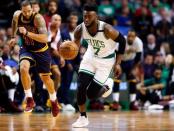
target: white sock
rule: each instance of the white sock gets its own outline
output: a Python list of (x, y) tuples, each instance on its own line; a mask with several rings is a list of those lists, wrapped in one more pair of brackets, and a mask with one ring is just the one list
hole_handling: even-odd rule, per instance
[(130, 94), (130, 101), (132, 102), (136, 100), (136, 94)]
[(52, 94), (49, 93), (50, 99), (51, 101), (55, 101), (57, 99), (56, 92), (55, 92)]
[(9, 89), (8, 92), (8, 97), (13, 103), (14, 99), (15, 91), (17, 90), (13, 89)]
[(31, 87), (30, 89), (24, 90), (25, 94), (25, 97), (32, 97)]
[(113, 100), (117, 102), (119, 102), (119, 92), (115, 93), (113, 93)]

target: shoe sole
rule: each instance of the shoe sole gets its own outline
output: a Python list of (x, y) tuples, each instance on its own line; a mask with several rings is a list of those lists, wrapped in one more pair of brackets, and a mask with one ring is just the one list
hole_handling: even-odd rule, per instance
[(28, 111), (24, 110), (25, 113), (30, 113), (34, 110), (32, 109)]
[(73, 128), (81, 128), (85, 127), (89, 125), (89, 121), (87, 124), (80, 126), (74, 126), (72, 125)]

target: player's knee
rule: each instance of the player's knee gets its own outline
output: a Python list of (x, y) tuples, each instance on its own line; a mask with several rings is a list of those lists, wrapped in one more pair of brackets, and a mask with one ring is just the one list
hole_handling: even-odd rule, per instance
[(87, 97), (92, 100), (95, 99), (99, 98), (103, 93), (101, 93), (101, 91), (103, 88), (103, 87), (94, 81), (92, 81), (87, 90)]
[(52, 74), (54, 74), (54, 78), (56, 79), (60, 79), (61, 77), (61, 73), (58, 71), (56, 71)]
[(49, 83), (51, 80), (51, 79), (50, 75), (40, 75), (40, 77), (44, 84), (45, 83)]
[(30, 65), (28, 61), (23, 60), (20, 64), (20, 72), (21, 74), (25, 74), (29, 73), (29, 71)]

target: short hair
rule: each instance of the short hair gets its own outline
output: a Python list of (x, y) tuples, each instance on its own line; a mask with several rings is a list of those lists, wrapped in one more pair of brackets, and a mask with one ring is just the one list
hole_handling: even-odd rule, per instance
[(36, 0), (31, 0), (30, 4), (32, 5), (36, 5), (35, 4), (39, 5), (39, 2)]
[(97, 12), (98, 10), (96, 3), (86, 3), (84, 6), (83, 10), (88, 11), (92, 11)]
[(21, 7), (30, 5), (31, 7), (31, 4), (29, 0), (24, 0), (26, 1), (21, 2)]
[(76, 12), (71, 12), (67, 19), (66, 18), (67, 23), (70, 23), (70, 17), (73, 16), (77, 16), (78, 19), (78, 13)]
[(58, 3), (57, 0), (50, 0), (48, 1), (48, 5), (49, 7), (50, 3), (54, 2), (54, 4), (55, 2), (58, 7)]

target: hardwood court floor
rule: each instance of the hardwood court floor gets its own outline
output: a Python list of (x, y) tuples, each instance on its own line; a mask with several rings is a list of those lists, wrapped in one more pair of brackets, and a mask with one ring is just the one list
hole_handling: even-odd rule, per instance
[(71, 124), (75, 121), (78, 116), (78, 114), (68, 113), (60, 113), (58, 117), (54, 118), (49, 114), (36, 114), (32, 113), (28, 114), (23, 113), (21, 114), (0, 114), (0, 131), (159, 131), (157, 130), (164, 131), (174, 131), (174, 112), (158, 112), (160, 111), (147, 112), (141, 111), (143, 112), (94, 112), (88, 113), (89, 118), (90, 122), (89, 126), (86, 128), (71, 128)]

